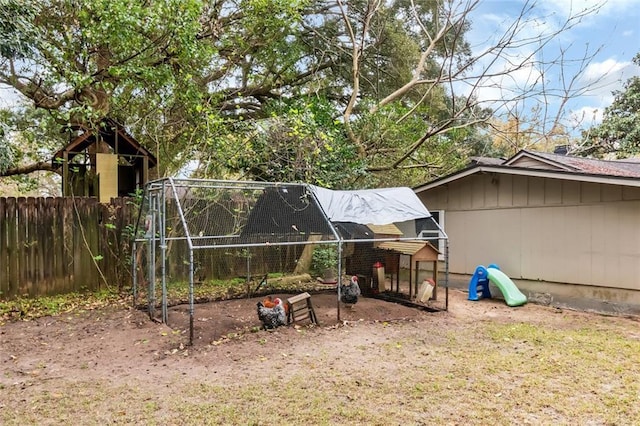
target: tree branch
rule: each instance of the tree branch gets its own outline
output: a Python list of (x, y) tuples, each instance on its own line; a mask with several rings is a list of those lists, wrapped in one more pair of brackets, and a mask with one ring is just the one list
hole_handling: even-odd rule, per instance
[(6, 177), (18, 175), (22, 175), (32, 173), (38, 171), (45, 171), (54, 172), (60, 174), (59, 167), (54, 167), (51, 162), (45, 161), (34, 163), (29, 165), (13, 167), (8, 169), (3, 172), (0, 172), (0, 177)]

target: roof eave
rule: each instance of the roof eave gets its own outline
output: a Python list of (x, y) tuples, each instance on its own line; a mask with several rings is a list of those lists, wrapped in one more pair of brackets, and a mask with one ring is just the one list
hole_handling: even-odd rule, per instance
[(494, 173), (523, 176), (558, 179), (563, 180), (586, 182), (634, 187), (640, 187), (640, 178), (633, 177), (613, 176), (606, 176), (594, 174), (572, 172), (568, 171), (557, 171), (541, 169), (520, 168), (505, 166), (475, 166), (475, 167), (464, 169), (460, 171), (433, 181), (424, 185), (414, 188), (414, 192), (418, 193), (438, 187), (461, 179), (474, 174), (483, 173)]

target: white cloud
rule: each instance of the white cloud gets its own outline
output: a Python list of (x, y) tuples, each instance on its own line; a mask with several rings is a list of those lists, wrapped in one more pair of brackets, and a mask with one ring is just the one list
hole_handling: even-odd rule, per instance
[[(640, 40), (637, 36), (638, 8), (639, 0), (490, 0), (485, 2), (470, 16), (472, 28), (468, 35), (475, 52), (480, 52), (500, 37), (507, 28), (519, 19), (521, 24), (526, 22), (517, 38), (532, 40), (541, 34), (555, 34), (566, 19), (587, 10), (597, 10), (597, 13), (586, 14), (569, 29), (553, 36), (549, 43), (531, 59), (539, 64), (517, 70), (505, 78), (486, 79), (486, 86), (478, 89), (476, 94), (480, 100), (499, 101), (518, 94), (518, 90), (540, 88), (538, 67), (542, 66), (544, 70), (546, 97), (540, 96), (537, 102), (552, 113), (555, 105), (560, 107), (562, 98), (568, 96), (559, 114), (585, 125), (601, 121), (604, 110), (614, 99), (612, 92), (623, 88), (624, 82), (633, 75), (640, 75), (640, 68), (629, 61), (640, 49)], [(524, 20), (519, 16), (524, 5), (532, 6)], [(504, 69), (507, 57), (504, 61), (493, 64), (493, 71)], [(534, 50), (538, 46), (523, 44), (520, 49)], [(507, 49), (506, 53), (519, 53), (518, 57), (526, 57), (525, 53)], [(531, 98), (525, 102), (530, 105), (537, 100)], [(479, 72), (480, 65), (474, 71)]]
[(623, 90), (623, 85), (627, 80), (633, 76), (640, 76), (640, 68), (631, 62), (618, 62), (611, 58), (604, 61), (590, 64), (582, 77), (584, 82), (589, 88), (583, 97), (583, 106), (577, 108), (570, 113), (572, 123), (579, 124), (584, 128), (601, 122), (606, 108), (612, 104), (615, 98), (612, 92)]
[(24, 102), (24, 97), (19, 93), (12, 87), (4, 84), (0, 84), (0, 108), (10, 108), (14, 107), (18, 105), (22, 102)]
[(585, 72), (584, 76), (587, 81), (592, 81), (600, 79), (604, 75), (613, 73), (617, 73), (629, 65), (629, 62), (620, 62), (610, 58), (604, 61), (592, 63), (588, 66)]
[(571, 111), (569, 119), (569, 128), (588, 128), (598, 124), (602, 121), (604, 110), (604, 108), (600, 108), (584, 106), (575, 111)]
[(610, 104), (613, 99), (612, 92), (616, 90), (621, 90), (626, 81), (633, 76), (640, 76), (640, 67), (631, 62), (626, 61), (622, 62), (610, 58), (600, 62), (595, 62), (590, 64), (586, 69), (581, 79), (584, 85), (590, 87), (587, 92), (587, 96), (600, 96), (609, 98), (606, 105)]

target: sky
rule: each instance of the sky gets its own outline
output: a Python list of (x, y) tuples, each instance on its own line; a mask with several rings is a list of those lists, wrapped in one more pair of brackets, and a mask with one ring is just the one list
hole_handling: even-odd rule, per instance
[[(633, 57), (640, 52), (640, 0), (483, 0), (470, 16), (472, 28), (468, 35), (474, 51), (481, 51), (521, 15), (522, 9), (531, 6), (527, 24), (523, 26), (522, 37), (542, 32), (555, 33), (567, 18), (588, 8), (598, 8), (595, 12), (585, 16), (571, 28), (561, 32), (540, 52), (535, 53), (533, 59), (547, 63), (559, 57), (560, 52), (564, 52), (564, 69), (557, 64), (545, 68), (544, 79), (549, 90), (566, 87), (573, 77), (574, 94), (563, 106), (558, 98), (551, 97), (541, 100), (557, 111), (562, 109), (566, 124), (586, 128), (601, 121), (604, 109), (614, 101), (613, 91), (623, 89), (623, 83), (633, 76), (640, 76), (640, 68), (632, 62)], [(540, 70), (532, 68), (519, 70), (500, 82), (501, 89), (511, 89), (516, 93), (540, 75)], [(499, 88), (493, 87), (478, 91), (479, 98), (495, 99), (500, 97)], [(524, 57), (532, 52), (532, 46), (522, 46), (520, 54)], [(588, 61), (581, 64), (579, 60), (586, 55), (594, 56)]]

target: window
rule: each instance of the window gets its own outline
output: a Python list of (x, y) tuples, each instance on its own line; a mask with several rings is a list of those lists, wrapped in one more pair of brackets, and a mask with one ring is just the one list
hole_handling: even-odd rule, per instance
[(425, 240), (429, 242), (440, 251), (439, 259), (444, 259), (445, 241), (442, 239), (443, 235), (434, 223), (434, 220), (444, 231), (444, 210), (437, 210), (433, 211), (430, 211), (433, 221), (429, 218), (423, 219), (417, 219), (415, 222), (417, 236), (418, 234)]

